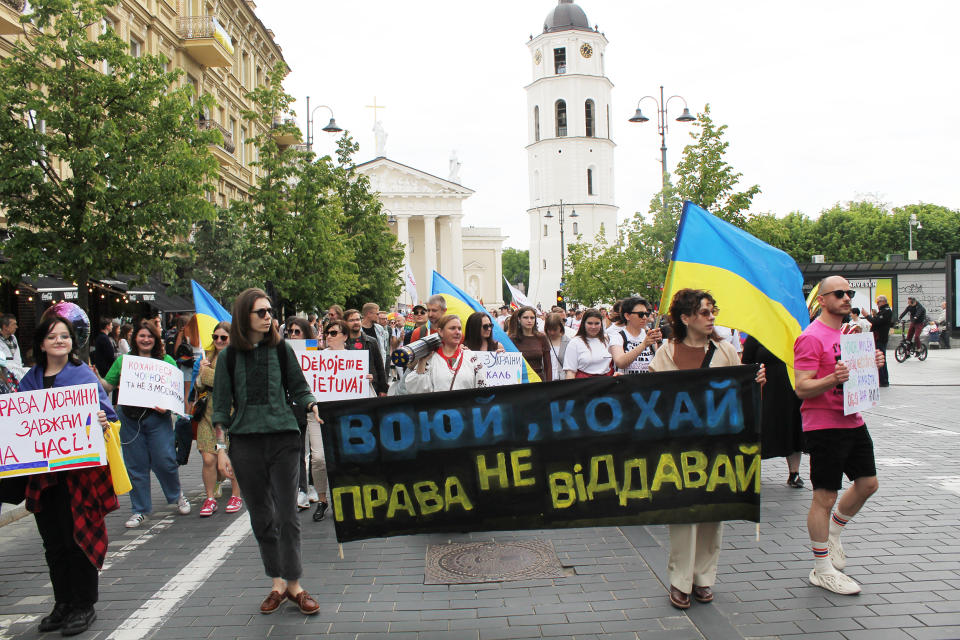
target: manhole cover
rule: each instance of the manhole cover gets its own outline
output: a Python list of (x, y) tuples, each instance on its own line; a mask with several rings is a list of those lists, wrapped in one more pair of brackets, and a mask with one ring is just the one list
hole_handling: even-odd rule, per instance
[(425, 584), (459, 584), (562, 577), (566, 576), (556, 555), (551, 542), (535, 539), (500, 543), (493, 542), (459, 543), (440, 545), (428, 545), (425, 572)]

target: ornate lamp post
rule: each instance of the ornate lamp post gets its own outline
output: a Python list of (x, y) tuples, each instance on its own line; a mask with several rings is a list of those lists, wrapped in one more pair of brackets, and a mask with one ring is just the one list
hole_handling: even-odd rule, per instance
[(313, 137), (313, 130), (312, 125), (313, 119), (313, 115), (317, 109), (324, 108), (330, 112), (330, 122), (321, 130), (326, 132), (335, 133), (343, 131), (336, 123), (332, 109), (325, 105), (318, 105), (311, 112), (310, 105), (310, 97), (307, 95), (306, 102), (307, 117), (306, 128), (306, 145), (308, 151), (312, 151)]
[[(561, 266), (561, 287), (562, 289), (565, 282), (565, 253), (564, 230), (564, 205), (561, 198), (558, 205), (549, 205), (552, 206), (557, 206), (559, 210), (560, 238)], [(554, 217), (549, 208), (544, 216), (545, 219), (551, 219)], [(570, 215), (571, 218), (580, 217), (573, 208)]]

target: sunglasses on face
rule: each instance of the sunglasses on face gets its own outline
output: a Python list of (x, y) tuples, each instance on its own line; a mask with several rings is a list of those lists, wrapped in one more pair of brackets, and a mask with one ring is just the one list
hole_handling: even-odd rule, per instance
[(292, 335), (302, 335), (303, 333), (301, 329), (297, 328), (292, 328), (294, 329), (290, 329), (289, 333)]
[(253, 310), (252, 313), (256, 314), (259, 318), (264, 319), (268, 315), (273, 316), (273, 308), (261, 308), (263, 309)]
[(339, 335), (342, 333), (338, 330), (330, 330), (332, 331), (328, 331), (324, 334), (327, 336), (334, 337)]
[(629, 312), (623, 312), (624, 315), (631, 315), (629, 314), (637, 315), (641, 318), (644, 318), (650, 315), (650, 312), (646, 311), (631, 311)]
[(843, 299), (844, 295), (848, 296), (852, 300), (857, 292), (853, 290), (835, 290), (820, 295), (826, 296), (832, 294), (839, 300)]
[(488, 330), (492, 329), (492, 324), (482, 324), (480, 328), (484, 330)]
[(711, 316), (715, 317), (719, 315), (719, 308), (714, 308), (712, 309), (701, 309), (697, 312), (700, 316), (704, 318), (708, 318)]
[(230, 337), (225, 335), (220, 335), (214, 334), (212, 337), (214, 341), (227, 341)]

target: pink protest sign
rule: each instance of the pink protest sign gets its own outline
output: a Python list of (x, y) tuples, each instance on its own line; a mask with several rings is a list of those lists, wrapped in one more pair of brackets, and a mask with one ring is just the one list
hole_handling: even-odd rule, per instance
[(107, 461), (102, 429), (96, 416), (100, 408), (97, 384), (80, 385), (0, 395), (0, 478), (105, 465)]

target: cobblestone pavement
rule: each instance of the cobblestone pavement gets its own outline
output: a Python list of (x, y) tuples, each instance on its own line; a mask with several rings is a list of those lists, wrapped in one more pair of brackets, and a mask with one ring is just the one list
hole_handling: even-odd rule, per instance
[[(342, 560), (330, 520), (315, 524), (304, 511), (304, 586), (320, 600), (322, 612), (307, 619), (288, 604), (270, 617), (257, 614), (258, 604), (269, 590), (244, 511), (232, 517), (221, 510), (211, 518), (199, 519), (199, 457), (194, 453), (182, 476), (195, 513), (184, 518), (165, 506), (137, 531), (123, 528), (130, 500), (121, 497), (122, 509), (109, 516), (110, 552), (102, 577), (98, 621), (82, 638), (297, 638), (390, 639), (629, 638), (655, 639), (783, 638), (871, 640), (960, 638), (960, 467), (955, 463), (960, 446), (960, 385), (960, 350), (932, 352), (927, 362), (891, 363), (892, 388), (882, 390), (882, 405), (865, 416), (876, 443), (880, 490), (844, 532), (849, 574), (864, 586), (859, 596), (838, 596), (806, 583), (812, 563), (805, 524), (810, 492), (785, 487), (786, 468), (782, 459), (764, 462), (762, 525), (742, 522), (727, 523), (715, 602), (679, 612), (668, 605), (665, 587), (666, 528), (657, 526), (410, 536), (344, 544)], [(564, 578), (469, 585), (423, 585), (424, 556), (427, 544), (463, 540), (508, 540), (530, 537), (551, 539), (568, 574)], [(26, 517), (0, 528), (0, 638), (35, 638), (37, 621), (52, 608), (52, 594), (33, 517)], [(211, 562), (223, 554), (226, 561), (211, 573)], [(153, 503), (164, 503), (157, 487)]]

